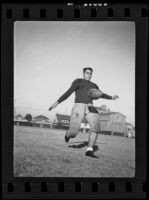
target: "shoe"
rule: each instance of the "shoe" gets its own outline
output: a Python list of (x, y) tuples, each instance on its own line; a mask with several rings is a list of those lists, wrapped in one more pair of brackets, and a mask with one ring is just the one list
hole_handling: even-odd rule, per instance
[(89, 157), (98, 158), (100, 158), (94, 154), (93, 151), (89, 150), (87, 151), (86, 151), (85, 155)]
[(66, 136), (68, 135), (65, 135), (65, 136), (65, 142), (67, 142), (68, 143), (70, 138)]

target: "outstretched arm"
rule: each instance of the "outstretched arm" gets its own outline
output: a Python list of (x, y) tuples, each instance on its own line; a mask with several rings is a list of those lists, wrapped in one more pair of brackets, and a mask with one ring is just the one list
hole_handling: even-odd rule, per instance
[(72, 83), (70, 88), (56, 101), (59, 103), (60, 103), (68, 98), (76, 89), (78, 85), (78, 80), (74, 80), (76, 81), (72, 81), (74, 82)]
[(72, 83), (70, 88), (55, 102), (49, 109), (49, 111), (55, 108), (55, 106), (56, 108), (58, 104), (65, 100), (77, 89), (78, 85), (78, 81), (77, 78), (74, 82), (73, 80), (73, 83)]
[(101, 97), (101, 98), (108, 99), (115, 100), (120, 97), (117, 95), (111, 96), (104, 93), (103, 93)]
[[(120, 97), (117, 95), (111, 96), (106, 94), (101, 91), (102, 92), (102, 96), (99, 98), (108, 99), (115, 100)], [(98, 85), (95, 84), (95, 87), (100, 90), (98, 86)]]

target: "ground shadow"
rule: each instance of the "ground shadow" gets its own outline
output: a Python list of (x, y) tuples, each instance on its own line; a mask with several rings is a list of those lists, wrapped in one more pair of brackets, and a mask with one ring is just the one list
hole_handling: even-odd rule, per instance
[(84, 143), (88, 141), (74, 141), (76, 142), (69, 141), (69, 144), (81, 143), (79, 142)]
[[(70, 145), (67, 147), (74, 148), (80, 148), (78, 149), (88, 146), (88, 141), (83, 141), (83, 142), (77, 145), (73, 144), (74, 145)], [(93, 151), (95, 152), (100, 148), (96, 145), (93, 146)]]

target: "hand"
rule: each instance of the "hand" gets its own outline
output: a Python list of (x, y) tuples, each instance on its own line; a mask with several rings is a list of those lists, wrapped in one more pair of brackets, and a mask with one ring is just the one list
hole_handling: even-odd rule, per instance
[(117, 95), (115, 95), (111, 97), (113, 98), (111, 99), (115, 100), (119, 98), (119, 96)]
[(48, 110), (50, 111), (54, 109), (56, 106), (57, 108), (58, 102), (55, 102)]

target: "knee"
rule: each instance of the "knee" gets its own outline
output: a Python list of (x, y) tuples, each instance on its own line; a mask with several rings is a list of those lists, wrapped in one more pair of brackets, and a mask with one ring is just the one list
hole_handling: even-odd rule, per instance
[(67, 136), (70, 138), (75, 138), (77, 136), (78, 132), (78, 130), (76, 131), (72, 130), (74, 131), (69, 131), (67, 132)]
[(71, 138), (75, 138), (76, 136), (76, 134), (74, 133), (68, 134), (68, 137)]
[(101, 132), (101, 128), (99, 126), (97, 127), (91, 127), (90, 131), (93, 132), (97, 133), (97, 134)]

